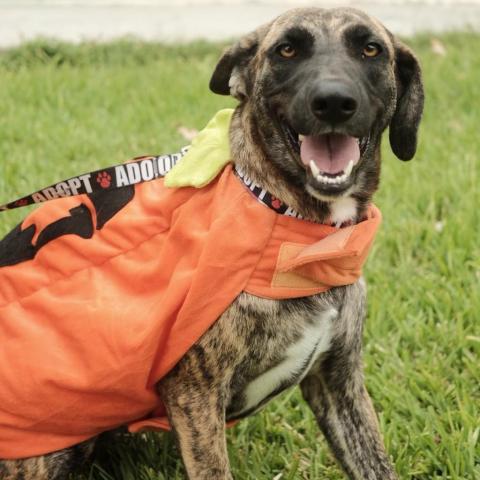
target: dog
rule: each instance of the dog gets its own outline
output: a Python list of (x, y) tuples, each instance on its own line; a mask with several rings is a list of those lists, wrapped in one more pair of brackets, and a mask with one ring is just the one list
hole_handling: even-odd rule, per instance
[[(400, 160), (410, 160), (415, 154), (424, 98), (420, 67), (415, 55), (376, 20), (355, 9), (298, 8), (287, 12), (241, 39), (224, 53), (213, 72), (209, 87), (214, 93), (233, 96), (239, 101), (230, 124), (230, 149), (235, 165), (256, 184), (293, 209), (306, 221), (337, 226), (355, 225), (364, 219), (380, 177), (380, 145), (382, 133), (388, 126), (391, 149)], [(355, 480), (393, 480), (397, 477), (385, 450), (372, 404), (364, 384), (362, 369), (362, 334), (366, 305), (366, 287), (362, 278), (352, 284), (336, 287), (315, 295), (282, 300), (262, 298), (243, 291), (157, 385), (180, 450), (188, 477), (193, 480), (231, 480), (225, 437), (225, 423), (242, 418), (259, 410), (278, 393), (298, 384), (337, 460), (348, 477)], [(95, 442), (93, 438), (67, 449), (38, 457), (0, 462), (0, 479), (40, 480), (66, 479), (74, 464), (82, 463), (91, 453)]]

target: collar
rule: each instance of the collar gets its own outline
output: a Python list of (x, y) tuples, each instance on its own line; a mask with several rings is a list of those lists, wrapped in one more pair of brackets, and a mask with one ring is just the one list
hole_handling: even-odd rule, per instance
[(287, 205), (257, 184), (249, 177), (245, 173), (241, 168), (234, 164), (234, 172), (236, 175), (248, 189), (257, 200), (264, 205), (279, 214), (301, 219), (303, 218), (299, 213)]
[[(234, 173), (248, 189), (253, 196), (262, 204), (279, 214), (300, 219), (303, 219), (303, 216), (295, 210), (284, 203), (279, 199), (257, 184), (238, 166), (234, 164)], [(334, 223), (326, 224), (336, 228), (342, 228), (350, 226), (354, 224), (354, 223), (351, 219), (340, 224)]]

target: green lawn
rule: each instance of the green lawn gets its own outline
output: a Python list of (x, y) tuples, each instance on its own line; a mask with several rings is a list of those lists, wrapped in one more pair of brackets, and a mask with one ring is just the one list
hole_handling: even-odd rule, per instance
[[(413, 162), (403, 163), (394, 158), (385, 142), (383, 177), (376, 201), (385, 219), (365, 272), (369, 282), (369, 311), (365, 337), (366, 380), (380, 418), (385, 441), (401, 479), (480, 479), (480, 200), (480, 37), (473, 34), (453, 34), (440, 37), (448, 53), (444, 56), (433, 53), (428, 35), (410, 42), (421, 57), (425, 75), (427, 100), (419, 150)], [(141, 154), (173, 152), (186, 143), (177, 130), (179, 126), (201, 128), (217, 109), (235, 104), (232, 100), (210, 94), (206, 85), (222, 46), (199, 43), (178, 48), (124, 41), (103, 46), (85, 45), (77, 47), (46, 42), (33, 44), (0, 54), (0, 204), (75, 174), (120, 162)], [(343, 478), (297, 389), (280, 397), (262, 413), (242, 422), (228, 433), (230, 457), (235, 478), (262, 480), (294, 479), (337, 480)], [(94, 469), (74, 479), (112, 480), (183, 479), (183, 470), (170, 434), (123, 438), (117, 446), (107, 445)], [(0, 234), (4, 234), (26, 214), (26, 209), (1, 214)]]

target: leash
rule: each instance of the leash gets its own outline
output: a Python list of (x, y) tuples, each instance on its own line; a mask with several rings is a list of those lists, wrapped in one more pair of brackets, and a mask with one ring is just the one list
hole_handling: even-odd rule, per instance
[(179, 153), (157, 156), (149, 156), (137, 157), (129, 162), (97, 170), (67, 179), (0, 206), (0, 212), (45, 202), (61, 198), (86, 194), (90, 194), (101, 191), (118, 189), (128, 186), (154, 180), (160, 177), (164, 177), (187, 152), (190, 146), (182, 148)]
[[(179, 161), (187, 152), (190, 147), (186, 145), (179, 153), (156, 156), (147, 156), (137, 157), (131, 161), (83, 174), (61, 181), (18, 199), (0, 206), (0, 212), (37, 204), (61, 198), (117, 189), (154, 180), (165, 176)], [(302, 219), (300, 214), (258, 185), (253, 182), (240, 168), (234, 165), (234, 171), (236, 175), (258, 201), (279, 214)]]

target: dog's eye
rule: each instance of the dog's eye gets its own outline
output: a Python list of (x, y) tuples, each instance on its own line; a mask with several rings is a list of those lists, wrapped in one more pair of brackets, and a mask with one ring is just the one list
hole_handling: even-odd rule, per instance
[(297, 53), (296, 49), (290, 43), (286, 43), (281, 45), (280, 45), (277, 50), (280, 55), (285, 58), (293, 58)]
[(370, 58), (378, 56), (381, 52), (382, 50), (381, 46), (376, 43), (371, 42), (366, 45), (363, 50), (362, 55), (365, 57), (370, 57)]

